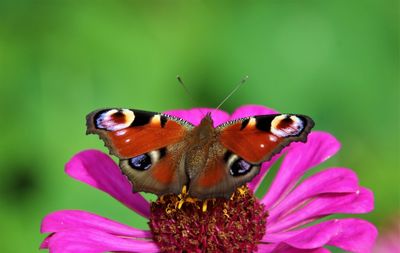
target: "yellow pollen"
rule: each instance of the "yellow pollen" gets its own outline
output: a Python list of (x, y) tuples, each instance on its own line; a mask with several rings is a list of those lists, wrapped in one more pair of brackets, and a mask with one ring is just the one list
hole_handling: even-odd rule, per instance
[(176, 203), (178, 203), (177, 207), (179, 208), (177, 209), (181, 209), (182, 206), (185, 201), (186, 200), (182, 199), (178, 202)]
[(187, 186), (185, 185), (183, 185), (182, 190), (182, 194), (185, 195), (187, 194)]
[(186, 198), (186, 202), (193, 204), (197, 203), (195, 202), (198, 201), (196, 198), (188, 197)]
[(247, 192), (247, 188), (243, 186), (239, 188), (238, 187), (238, 191), (241, 196), (244, 196)]
[(166, 213), (169, 214), (171, 214), (174, 210), (175, 212), (175, 210), (171, 208), (170, 204), (168, 204), (165, 210)]
[(226, 216), (227, 218), (231, 218), (230, 217), (228, 213), (228, 210), (227, 209), (223, 209), (223, 213), (225, 217)]
[[(200, 209), (204, 212), (206, 212), (209, 204), (214, 205), (218, 199), (212, 198), (203, 200), (193, 197), (189, 196), (186, 185), (184, 185), (180, 194), (176, 195), (171, 195), (165, 196), (167, 195), (160, 196), (157, 201), (161, 204), (166, 204), (164, 203), (169, 202), (165, 199), (170, 197), (172, 202), (168, 203), (165, 209), (165, 213), (169, 214), (178, 210), (182, 209), (184, 205), (193, 205), (195, 208)], [(248, 194), (248, 189), (246, 185), (237, 188), (235, 192), (233, 192), (230, 198), (231, 201), (235, 199), (242, 198)], [(229, 209), (228, 204), (224, 203), (223, 215), (229, 218)], [(208, 202), (211, 201), (211, 203)]]
[(205, 212), (207, 211), (207, 205), (208, 199), (206, 199), (203, 203), (202, 207), (202, 211)]

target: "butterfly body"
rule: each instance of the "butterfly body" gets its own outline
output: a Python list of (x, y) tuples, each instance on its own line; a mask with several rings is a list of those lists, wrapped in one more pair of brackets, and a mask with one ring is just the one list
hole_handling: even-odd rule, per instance
[(293, 141), (305, 141), (307, 136), (313, 125), (313, 121), (308, 116), (282, 114), (254, 116), (230, 121), (215, 128), (211, 113), (207, 114), (197, 126), (181, 119), (169, 115), (128, 109), (105, 109), (91, 112), (87, 117), (87, 132), (97, 134), (104, 140), (111, 153), (120, 159), (120, 168), (132, 183), (134, 191), (142, 191), (154, 193), (158, 195), (169, 194), (179, 194), (185, 184), (191, 196), (201, 199), (216, 197), (224, 197), (229, 198), (236, 188), (248, 182), (259, 173), (261, 163), (268, 160), (276, 153)]

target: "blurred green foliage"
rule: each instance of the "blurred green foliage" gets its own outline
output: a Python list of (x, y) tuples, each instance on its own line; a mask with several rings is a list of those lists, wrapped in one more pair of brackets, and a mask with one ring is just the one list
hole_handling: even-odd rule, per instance
[[(399, 15), (398, 1), (313, 1), (302, 1), (47, 1), (1, 1), (0, 6), (0, 97), (1, 122), (0, 163), (0, 192), (1, 252), (31, 252), (36, 250), (44, 236), (39, 234), (40, 220), (46, 213), (61, 209), (84, 209), (137, 227), (146, 228), (146, 221), (128, 210), (108, 196), (66, 176), (63, 171), (64, 165), (73, 154), (84, 149), (94, 148), (105, 150), (102, 143), (94, 136), (85, 136), (85, 115), (96, 108), (107, 107), (124, 107), (160, 111), (169, 109), (205, 106), (215, 107), (245, 74), (251, 78), (223, 107), (228, 112), (243, 104), (262, 104), (284, 112), (302, 113), (312, 116), (316, 122), (316, 129), (332, 132), (342, 142), (342, 150), (325, 165), (349, 167), (357, 171), (362, 185), (374, 189), (377, 207), (373, 213), (361, 216), (380, 225), (399, 210)], [(181, 75), (198, 102), (191, 101), (175, 79), (176, 74)]]

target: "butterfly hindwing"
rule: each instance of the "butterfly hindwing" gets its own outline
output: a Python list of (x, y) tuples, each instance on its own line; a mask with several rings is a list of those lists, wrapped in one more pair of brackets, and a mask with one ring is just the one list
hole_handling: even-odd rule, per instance
[(181, 143), (189, 130), (194, 127), (190, 123), (164, 114), (128, 109), (105, 109), (92, 112), (87, 117), (87, 133), (98, 134), (104, 141), (110, 152), (120, 158), (120, 166), (123, 172), (129, 179), (133, 185), (134, 191), (145, 191), (154, 193), (159, 195), (164, 193), (173, 192), (179, 192), (182, 187), (187, 181), (184, 169), (181, 164), (182, 157), (177, 157), (182, 155), (181, 148)]
[(251, 180), (255, 176), (259, 173), (260, 164), (252, 164), (248, 163), (222, 146), (220, 142), (214, 142), (215, 147), (203, 169), (199, 172), (197, 176), (190, 181), (190, 194), (201, 199), (216, 197), (216, 196), (221, 197), (229, 198), (236, 188)]

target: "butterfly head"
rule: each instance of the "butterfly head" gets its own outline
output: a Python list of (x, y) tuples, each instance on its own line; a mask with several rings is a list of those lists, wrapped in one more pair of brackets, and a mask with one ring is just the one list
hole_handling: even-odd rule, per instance
[(202, 140), (210, 138), (215, 131), (214, 127), (213, 126), (213, 120), (211, 116), (211, 113), (207, 113), (201, 121), (199, 125), (197, 127), (198, 131), (198, 137), (201, 141)]

